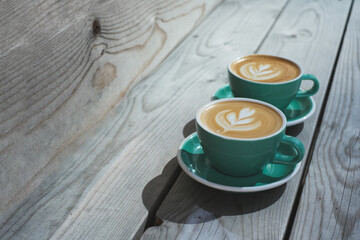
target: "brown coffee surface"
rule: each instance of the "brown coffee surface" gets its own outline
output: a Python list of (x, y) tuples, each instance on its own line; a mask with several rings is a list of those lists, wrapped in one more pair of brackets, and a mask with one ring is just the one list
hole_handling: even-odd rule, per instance
[(300, 70), (298, 66), (294, 63), (288, 60), (281, 58), (273, 56), (263, 55), (250, 55), (234, 61), (230, 66), (231, 70), (236, 74), (242, 78), (249, 80), (258, 82), (271, 83), (276, 83), (289, 81), (299, 76)]
[(270, 135), (278, 131), (281, 127), (283, 123), (280, 114), (271, 108), (257, 103), (244, 101), (229, 101), (227, 102), (221, 102), (210, 105), (203, 110), (200, 115), (200, 121), (211, 131), (224, 136), (229, 137), (247, 139), (263, 137)]

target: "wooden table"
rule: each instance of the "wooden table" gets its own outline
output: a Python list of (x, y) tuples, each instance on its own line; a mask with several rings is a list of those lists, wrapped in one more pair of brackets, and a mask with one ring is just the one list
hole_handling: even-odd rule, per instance
[[(24, 1), (0, 2), (0, 169), (0, 239), (277, 239), (360, 239), (360, 93), (360, 0), (324, 1), (283, 0), (233, 1), (140, 1), (76, 1), (68, 2), (44, 1), (39, 3)], [(195, 131), (194, 118), (198, 108), (209, 101), (213, 93), (228, 82), (226, 68), (231, 59), (252, 53), (260, 53), (284, 56), (299, 62), (306, 72), (314, 74), (320, 80), (320, 90), (315, 96), (316, 110), (313, 116), (304, 123), (287, 129), (287, 133), (300, 139), (306, 148), (306, 153), (299, 173), (287, 183), (274, 189), (256, 193), (229, 193), (209, 188), (193, 180), (180, 169), (176, 159), (177, 148), (184, 138)], [(312, 84), (304, 83), (302, 88), (308, 88)]]

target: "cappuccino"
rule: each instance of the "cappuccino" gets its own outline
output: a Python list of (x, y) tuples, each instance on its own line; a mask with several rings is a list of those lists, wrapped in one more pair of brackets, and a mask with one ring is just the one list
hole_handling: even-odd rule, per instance
[(271, 108), (267, 106), (255, 102), (245, 101), (226, 101), (209, 105), (202, 111), (199, 120), (211, 131), (220, 135), (228, 137), (244, 139), (258, 138), (268, 136), (278, 131), (282, 127), (283, 123), (281, 115)]
[(301, 71), (299, 67), (293, 62), (289, 60), (282, 58), (274, 56), (264, 55), (251, 55), (236, 60), (230, 64), (231, 71), (236, 74), (240, 77), (248, 80), (253, 81), (265, 83), (276, 83), (289, 81), (298, 77)]

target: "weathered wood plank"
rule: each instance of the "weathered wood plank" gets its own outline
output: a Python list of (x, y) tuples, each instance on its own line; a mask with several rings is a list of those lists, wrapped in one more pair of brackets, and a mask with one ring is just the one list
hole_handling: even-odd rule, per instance
[[(174, 108), (165, 101), (160, 103), (156, 99), (160, 92), (150, 89), (155, 80), (147, 81), (145, 85), (137, 86), (145, 76), (152, 72), (182, 40), (221, 0), (177, 1), (58, 1), (1, 1), (0, 6), (0, 239), (47, 239), (54, 235), (63, 236), (70, 232), (72, 238), (131, 238), (142, 232), (148, 214), (141, 198), (142, 190), (148, 181), (158, 175), (176, 152), (176, 143), (182, 137), (178, 133), (169, 144), (165, 133), (169, 126), (180, 128), (182, 124), (181, 119), (172, 125), (175, 116), (168, 118), (164, 115), (165, 108)], [(164, 180), (153, 194), (157, 194), (166, 185)], [(152, 136), (159, 140), (161, 144), (151, 142)], [(70, 231), (71, 226), (76, 226), (76, 234)], [(149, 209), (154, 202), (148, 202)], [(100, 207), (95, 202), (102, 202)], [(167, 86), (161, 89), (167, 91)], [(152, 130), (158, 131), (155, 135)]]
[[(181, 175), (158, 210), (157, 215), (164, 221), (162, 225), (147, 229), (142, 239), (189, 239), (193, 238), (202, 239), (282, 239), (284, 236), (304, 165), (303, 163), (301, 172), (286, 185), (269, 191), (251, 194), (233, 194), (214, 190), (196, 183), (183, 173)], [(321, 88), (315, 97), (317, 108), (321, 108), (323, 100), (337, 53), (343, 31), (349, 11), (351, 2), (347, 1), (338, 2), (330, 1), (307, 1), (293, 0), (284, 9), (270, 33), (258, 49), (258, 53), (281, 55), (295, 60), (301, 64), (306, 72), (315, 74), (321, 82)], [(292, 133), (299, 131), (298, 137), (304, 144), (306, 149), (309, 150), (319, 113), (317, 110), (313, 117), (304, 124), (290, 129)], [(250, 44), (242, 47), (251, 51), (257, 49), (254, 45)], [(246, 34), (239, 30), (238, 34), (245, 38)], [(254, 26), (252, 35), (258, 31)], [(225, 72), (225, 69), (220, 69), (219, 72)], [(252, 41), (258, 40), (252, 36)], [(257, 14), (262, 17), (262, 12)], [(227, 29), (223, 29), (222, 35)], [(258, 34), (260, 40), (262, 35)], [(305, 89), (308, 84), (304, 84)]]
[(360, 167), (360, 97), (358, 93), (360, 86), (360, 52), (360, 1), (355, 1), (345, 36), (324, 115), (319, 134), (314, 150), (312, 161), (310, 165), (291, 236), (292, 239), (359, 239), (360, 233)]

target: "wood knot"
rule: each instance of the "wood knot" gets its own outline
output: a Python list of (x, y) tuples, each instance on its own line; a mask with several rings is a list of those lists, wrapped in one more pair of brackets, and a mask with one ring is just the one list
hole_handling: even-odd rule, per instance
[(350, 138), (348, 143), (347, 144), (345, 148), (345, 154), (351, 159), (360, 158), (360, 133), (358, 133)]
[(159, 226), (163, 224), (163, 220), (156, 216), (154, 222), (154, 226)]
[(100, 90), (103, 90), (105, 86), (108, 86), (116, 77), (116, 66), (110, 63), (106, 63), (102, 68), (98, 68), (96, 71), (92, 80), (92, 87), (94, 87)]
[(95, 19), (93, 22), (93, 33), (96, 35), (100, 34), (101, 30), (101, 26), (99, 20)]

